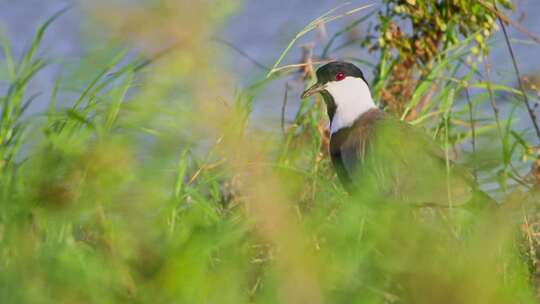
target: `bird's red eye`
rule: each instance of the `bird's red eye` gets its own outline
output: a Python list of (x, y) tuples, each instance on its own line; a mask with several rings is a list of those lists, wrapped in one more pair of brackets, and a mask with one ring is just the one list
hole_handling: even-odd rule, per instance
[(345, 74), (342, 72), (338, 72), (340, 73), (337, 73), (335, 77), (336, 81), (340, 81), (344, 79), (345, 79)]

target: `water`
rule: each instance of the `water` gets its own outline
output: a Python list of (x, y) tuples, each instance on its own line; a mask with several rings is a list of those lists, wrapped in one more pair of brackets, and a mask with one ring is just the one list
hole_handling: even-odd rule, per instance
[[(266, 66), (271, 66), (293, 36), (310, 21), (328, 10), (344, 2), (335, 0), (268, 0), (264, 1), (244, 1), (244, 5), (226, 24), (219, 36)], [(20, 53), (29, 43), (36, 28), (55, 12), (68, 5), (74, 5), (74, 8), (52, 25), (44, 40), (44, 49), (50, 58), (75, 58), (83, 53), (85, 42), (81, 37), (83, 25), (81, 16), (74, 1), (62, 0), (0, 0), (0, 25), (7, 34), (16, 53)], [(279, 122), (280, 111), (286, 79), (272, 82), (257, 98), (255, 113), (257, 119), (275, 127)], [(223, 49), (231, 72), (241, 86), (256, 78), (262, 78), (266, 72), (237, 52), (224, 45)], [(536, 18), (540, 10), (540, 0), (518, 0), (516, 4), (518, 9), (509, 16), (514, 20), (518, 20), (529, 30), (540, 35), (540, 18)], [(497, 79), (512, 82), (515, 77), (512, 71), (510, 58), (503, 43), (499, 42), (492, 52), (491, 60)], [(537, 55), (540, 50), (540, 45), (536, 44), (527, 45), (514, 43), (520, 68), (524, 74), (538, 71)], [(37, 92), (49, 92), (54, 80), (55, 71), (53, 67), (40, 74), (31, 84), (30, 91)], [(287, 111), (290, 115), (298, 105), (302, 84), (292, 79), (288, 79), (291, 87)], [(307, 34), (290, 53), (284, 63), (296, 63), (301, 55), (298, 45), (315, 40), (315, 34)], [(365, 13), (361, 13), (327, 25), (327, 30), (329, 37), (344, 24)], [(513, 39), (527, 39), (524, 35), (510, 28), (510, 34)], [(364, 5), (367, 1), (353, 1), (345, 8), (352, 8)], [(46, 98), (34, 107), (33, 112), (44, 109)], [(495, 38), (500, 40), (502, 36), (500, 31)], [(365, 71), (369, 81), (372, 73)], [(369, 53), (360, 54), (369, 59)], [(320, 53), (320, 47), (315, 53)]]
[[(225, 34), (235, 45), (265, 64), (271, 65), (285, 47), (292, 37), (310, 21), (330, 9), (345, 1), (299, 0), (273, 0), (271, 1), (246, 1), (245, 6), (237, 15), (231, 19)], [(268, 86), (259, 99), (255, 114), (259, 120), (266, 118), (265, 124), (276, 124), (279, 115), (285, 85), (283, 79)], [(501, 30), (495, 34), (496, 45), (492, 49), (490, 59), (493, 66), (494, 80), (506, 83), (515, 83), (515, 77), (508, 52), (502, 40), (503, 36)], [(509, 15), (511, 19), (520, 21), (524, 27), (540, 36), (540, 19), (536, 17), (540, 11), (540, 0), (520, 0), (516, 2), (517, 10)], [(540, 66), (537, 61), (540, 44), (514, 44), (520, 70), (525, 74), (539, 71)], [(239, 75), (240, 80), (246, 79), (245, 75), (262, 75), (261, 71), (243, 56), (233, 53), (231, 65), (243, 73)], [(293, 113), (298, 105), (302, 84), (292, 81), (288, 113)], [(367, 13), (370, 9), (328, 25), (327, 33), (330, 36), (343, 25)], [(294, 48), (287, 58), (289, 63), (296, 63), (301, 55), (299, 48)], [(509, 33), (512, 39), (522, 40), (527, 38), (522, 34), (509, 26)], [(361, 6), (374, 1), (353, 1), (345, 9)], [(298, 45), (314, 40), (314, 34), (310, 34), (298, 42)], [(363, 56), (369, 60), (370, 55), (365, 52), (359, 54), (353, 54), (357, 57)], [(365, 73), (369, 81), (372, 75), (368, 69)], [(315, 53), (320, 54), (320, 48), (317, 48)]]

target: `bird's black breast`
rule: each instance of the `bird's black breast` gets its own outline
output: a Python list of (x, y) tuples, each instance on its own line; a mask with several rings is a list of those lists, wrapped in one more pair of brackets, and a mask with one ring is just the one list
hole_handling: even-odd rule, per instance
[(383, 118), (383, 113), (378, 109), (372, 109), (360, 116), (351, 127), (343, 128), (332, 134), (330, 144), (330, 153), (333, 164), (339, 178), (349, 193), (352, 192), (353, 184), (353, 180), (357, 179), (367, 154), (369, 153), (370, 145), (379, 121)]
[(425, 204), (434, 205), (451, 205), (455, 206), (468, 202), (471, 198), (472, 189), (469, 174), (462, 168), (453, 164), (447, 160), (444, 151), (429, 137), (424, 133), (403, 122), (386, 116), (379, 109), (373, 109), (360, 116), (351, 127), (342, 129), (332, 134), (330, 145), (331, 158), (336, 171), (346, 190), (353, 195), (361, 191), (372, 191), (394, 200), (419, 205)]

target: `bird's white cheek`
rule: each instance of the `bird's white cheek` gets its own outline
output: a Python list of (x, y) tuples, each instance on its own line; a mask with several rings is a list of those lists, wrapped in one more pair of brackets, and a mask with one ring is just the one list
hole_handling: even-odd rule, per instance
[(333, 133), (342, 128), (349, 127), (364, 113), (376, 107), (376, 106), (372, 99), (369, 88), (363, 79), (354, 77), (348, 77), (341, 81), (329, 82), (326, 87), (326, 89), (333, 98), (336, 105), (336, 112), (331, 123), (331, 132)]

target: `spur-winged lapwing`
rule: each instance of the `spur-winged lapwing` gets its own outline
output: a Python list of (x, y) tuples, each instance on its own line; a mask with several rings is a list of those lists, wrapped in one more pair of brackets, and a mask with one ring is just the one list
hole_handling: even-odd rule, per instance
[(418, 205), (460, 205), (481, 197), (490, 200), (487, 196), (477, 189), (476, 184), (466, 169), (452, 163), (443, 149), (433, 140), (422, 131), (385, 113), (377, 107), (372, 98), (369, 87), (361, 70), (353, 64), (339, 61), (329, 63), (319, 68), (316, 73), (317, 82), (302, 94), (303, 98), (319, 93), (323, 96), (330, 122), (330, 156), (338, 176), (347, 191), (352, 194), (375, 189), (379, 193), (392, 199)]

